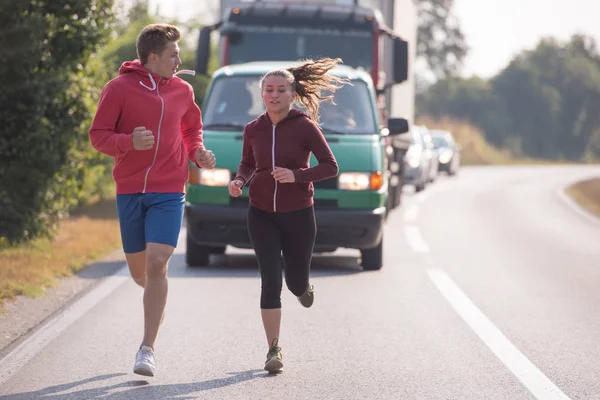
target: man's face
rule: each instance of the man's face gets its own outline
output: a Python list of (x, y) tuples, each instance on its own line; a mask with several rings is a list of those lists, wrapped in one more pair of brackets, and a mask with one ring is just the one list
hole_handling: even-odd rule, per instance
[(176, 72), (178, 67), (181, 65), (182, 61), (179, 56), (180, 50), (178, 44), (175, 42), (170, 42), (160, 55), (155, 54), (151, 54), (152, 60), (152, 72), (153, 72), (165, 78), (172, 78)]

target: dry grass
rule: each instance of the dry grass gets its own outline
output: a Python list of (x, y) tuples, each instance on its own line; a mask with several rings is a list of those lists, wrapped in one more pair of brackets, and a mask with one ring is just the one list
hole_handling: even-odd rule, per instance
[(600, 218), (600, 178), (593, 178), (575, 183), (567, 188), (567, 193), (582, 207), (586, 209), (586, 210)]
[(115, 199), (101, 201), (92, 205), (76, 210), (71, 217), (62, 221), (58, 229), (56, 237), (52, 240), (40, 239), (26, 245), (0, 251), (0, 307), (5, 300), (14, 298), (19, 295), (24, 295), (34, 297), (43, 294), (46, 287), (53, 285), (58, 277), (68, 276), (86, 265), (120, 246), (120, 235), (116, 213)]
[(451, 131), (456, 141), (461, 147), (461, 165), (495, 165), (518, 164), (536, 164), (547, 163), (547, 161), (521, 158), (516, 158), (507, 151), (495, 148), (486, 141), (482, 132), (476, 127), (465, 121), (447, 117), (437, 119), (425, 116), (417, 120), (417, 125), (423, 125), (430, 129), (439, 129)]

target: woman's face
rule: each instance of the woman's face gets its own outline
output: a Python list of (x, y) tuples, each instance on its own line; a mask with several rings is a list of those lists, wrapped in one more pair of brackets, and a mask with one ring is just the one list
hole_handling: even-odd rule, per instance
[(274, 113), (280, 113), (289, 111), (294, 100), (295, 100), (296, 94), (292, 92), (291, 85), (284, 77), (278, 76), (269, 76), (263, 80), (263, 85), (261, 95), (267, 111)]

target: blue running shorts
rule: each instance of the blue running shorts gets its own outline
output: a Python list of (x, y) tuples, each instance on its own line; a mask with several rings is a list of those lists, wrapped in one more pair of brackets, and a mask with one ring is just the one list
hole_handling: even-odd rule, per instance
[(125, 253), (137, 253), (146, 249), (146, 243), (150, 242), (164, 244), (176, 247), (182, 223), (184, 211), (185, 197), (184, 193), (137, 193), (135, 194), (117, 194), (116, 201), (123, 248)]

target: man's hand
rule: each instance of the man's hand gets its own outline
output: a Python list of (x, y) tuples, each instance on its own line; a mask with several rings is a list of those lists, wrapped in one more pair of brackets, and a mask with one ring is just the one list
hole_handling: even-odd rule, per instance
[(135, 150), (148, 150), (152, 148), (154, 144), (154, 137), (151, 131), (146, 129), (143, 125), (139, 127), (136, 127), (132, 133), (132, 138), (133, 146)]
[(195, 161), (201, 168), (212, 169), (216, 166), (216, 159), (214, 155), (211, 150), (207, 150), (201, 146), (196, 152), (195, 157)]
[(232, 181), (231, 181), (228, 187), (229, 193), (232, 197), (237, 197), (242, 194), (242, 189), (243, 183), (240, 179), (236, 179)]
[(295, 177), (293, 171), (292, 171), (288, 169), (279, 167), (275, 167), (271, 174), (277, 182), (282, 183), (291, 183), (295, 182)]

